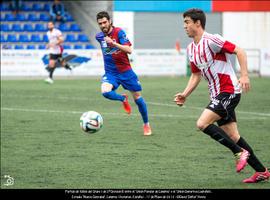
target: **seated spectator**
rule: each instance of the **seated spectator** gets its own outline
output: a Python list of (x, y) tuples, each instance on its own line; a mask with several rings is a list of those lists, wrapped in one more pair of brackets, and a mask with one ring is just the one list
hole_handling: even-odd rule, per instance
[(65, 16), (65, 10), (64, 5), (59, 1), (61, 0), (55, 0), (53, 4), (51, 5), (50, 10), (51, 20), (55, 22), (60, 22), (64, 23), (66, 21)]
[(19, 12), (22, 7), (22, 0), (12, 0), (10, 4), (10, 7), (14, 15), (15, 15)]

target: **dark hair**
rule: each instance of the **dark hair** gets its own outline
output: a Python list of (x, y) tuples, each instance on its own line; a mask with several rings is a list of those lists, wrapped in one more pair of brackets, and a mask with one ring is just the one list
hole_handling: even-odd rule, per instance
[(190, 17), (193, 21), (194, 22), (198, 21), (198, 19), (201, 23), (202, 28), (205, 29), (206, 19), (205, 13), (200, 9), (193, 8), (191, 9), (190, 9), (183, 13), (183, 17), (185, 18), (186, 17)]
[(108, 12), (104, 11), (102, 11), (98, 13), (96, 17), (98, 21), (98, 19), (100, 19), (104, 18), (104, 17), (108, 19), (109, 21), (110, 19), (110, 14), (109, 16)]

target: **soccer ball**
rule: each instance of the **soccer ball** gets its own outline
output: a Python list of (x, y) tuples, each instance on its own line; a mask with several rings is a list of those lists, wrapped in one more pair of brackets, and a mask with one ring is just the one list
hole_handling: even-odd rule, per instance
[(80, 126), (83, 131), (87, 133), (95, 133), (101, 129), (103, 125), (103, 119), (101, 115), (98, 112), (94, 111), (87, 111), (82, 114), (80, 118)]

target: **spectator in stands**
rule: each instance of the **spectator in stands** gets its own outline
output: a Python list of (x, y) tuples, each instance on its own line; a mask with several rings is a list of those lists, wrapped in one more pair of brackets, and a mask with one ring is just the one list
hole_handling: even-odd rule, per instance
[(66, 21), (65, 14), (65, 10), (64, 5), (59, 1), (61, 0), (55, 0), (53, 4), (52, 4), (50, 8), (50, 12), (51, 20), (55, 22), (58, 22), (56, 21), (63, 23)]
[(22, 7), (22, 0), (12, 0), (10, 4), (10, 7), (14, 15), (15, 15), (19, 12)]

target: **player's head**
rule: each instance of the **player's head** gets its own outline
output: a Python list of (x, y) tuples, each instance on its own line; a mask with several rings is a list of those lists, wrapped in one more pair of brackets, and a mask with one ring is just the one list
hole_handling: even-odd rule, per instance
[(100, 28), (103, 33), (107, 34), (111, 31), (112, 27), (112, 22), (110, 18), (110, 15), (105, 11), (101, 11), (103, 12), (99, 12), (96, 17), (97, 17), (97, 22)]
[(198, 29), (202, 28), (203, 30), (205, 29), (206, 19), (205, 13), (200, 9), (192, 8), (183, 13), (184, 23), (184, 28), (186, 32), (189, 37), (193, 37)]
[(49, 30), (52, 31), (54, 27), (54, 22), (53, 21), (49, 21), (47, 25)]

